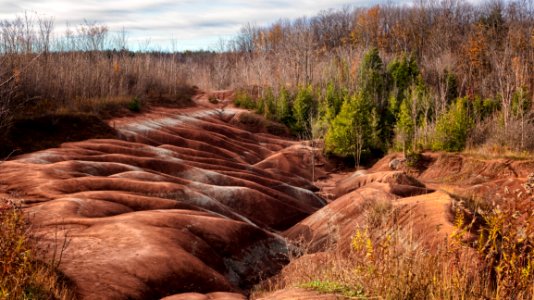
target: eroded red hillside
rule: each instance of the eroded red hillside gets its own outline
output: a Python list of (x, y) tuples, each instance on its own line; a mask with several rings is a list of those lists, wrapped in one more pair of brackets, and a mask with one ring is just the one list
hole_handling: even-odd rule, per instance
[[(181, 109), (157, 108), (141, 115), (112, 119), (108, 123), (118, 135), (118, 139), (94, 139), (63, 144), (59, 147), (19, 156), (0, 166), (0, 200), (8, 199), (22, 206), (32, 224), (32, 232), (47, 255), (46, 259), (59, 262), (59, 268), (74, 284), (81, 299), (139, 299), (169, 297), (168, 299), (243, 299), (253, 285), (275, 274), (291, 274), (302, 265), (322, 265), (321, 258), (331, 252), (349, 253), (355, 230), (368, 222), (374, 208), (391, 207), (391, 221), (419, 244), (432, 247), (454, 233), (454, 206), (462, 199), (497, 199), (517, 203), (519, 211), (526, 214), (532, 211), (531, 197), (523, 185), (534, 168), (533, 161), (481, 160), (460, 155), (426, 153), (417, 169), (407, 167), (398, 154), (388, 155), (368, 170), (346, 173), (333, 173), (330, 164), (306, 143), (291, 140), (279, 126), (244, 110), (227, 107), (228, 92), (219, 92), (215, 103), (210, 95), (201, 95), (196, 99), (202, 106)], [(298, 297), (323, 299), (323, 295), (291, 288), (265, 295), (266, 299), (290, 299)], [(308, 254), (293, 261), (280, 273), (296, 244)], [(325, 295), (324, 299), (334, 299), (336, 295)], [(318, 195), (324, 195), (330, 199), (328, 203)]]
[[(76, 284), (78, 295), (84, 299), (143, 299), (163, 297), (182, 293), (243, 292), (261, 279), (273, 275), (286, 263), (288, 245), (276, 232), (286, 229), (324, 206), (325, 201), (311, 192), (315, 188), (307, 177), (306, 165), (311, 153), (309, 148), (291, 140), (272, 135), (245, 130), (236, 118), (247, 112), (230, 108), (197, 107), (185, 109), (155, 109), (141, 116), (113, 119), (109, 123), (119, 134), (122, 139), (106, 139), (64, 143), (60, 147), (20, 156), (4, 163), (0, 169), (0, 190), (3, 196), (23, 205), (33, 225), (33, 232), (42, 248), (46, 248), (50, 257), (60, 261), (59, 269)], [(197, 299), (227, 299), (236, 295), (216, 294), (211, 297), (198, 295)]]

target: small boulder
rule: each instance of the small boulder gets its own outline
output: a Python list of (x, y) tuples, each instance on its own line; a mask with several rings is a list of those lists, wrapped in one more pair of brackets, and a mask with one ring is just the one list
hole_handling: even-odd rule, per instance
[(398, 170), (398, 168), (407, 160), (405, 159), (395, 158), (391, 160), (389, 164), (389, 168), (392, 170)]

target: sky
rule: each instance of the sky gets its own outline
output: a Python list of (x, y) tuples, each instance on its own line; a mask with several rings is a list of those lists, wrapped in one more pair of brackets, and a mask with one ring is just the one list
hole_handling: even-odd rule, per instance
[(35, 13), (45, 17), (53, 17), (55, 30), (57, 34), (65, 31), (67, 22), (72, 28), (86, 21), (106, 24), (112, 36), (123, 28), (127, 33), (130, 50), (148, 47), (163, 50), (214, 50), (220, 39), (228, 39), (234, 36), (242, 26), (248, 23), (259, 25), (267, 25), (281, 18), (292, 18), (315, 15), (321, 10), (341, 8), (346, 5), (359, 6), (368, 6), (377, 0), (269, 0), (265, 1), (253, 0), (153, 0), (117, 0), (113, 1), (105, 0), (0, 0), (0, 20), (10, 19), (25, 12)]

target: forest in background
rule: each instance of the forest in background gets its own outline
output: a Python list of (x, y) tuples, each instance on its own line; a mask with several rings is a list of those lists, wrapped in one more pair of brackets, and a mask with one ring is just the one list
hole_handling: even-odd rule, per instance
[(222, 41), (217, 52), (128, 51), (128, 38), (126, 30), (112, 35), (105, 25), (87, 22), (69, 29), (61, 35), (55, 35), (53, 20), (29, 14), (0, 22), (0, 126), (6, 127), (21, 114), (81, 110), (98, 112), (112, 104), (136, 106), (151, 98), (180, 99), (186, 84), (204, 89), (236, 89), (237, 104), (287, 124), (300, 137), (324, 138), (326, 152), (360, 161), (360, 157), (376, 151), (385, 152), (392, 148), (415, 154), (425, 149), (457, 151), (467, 148), (485, 149), (492, 152), (528, 152), (534, 150), (534, 129), (532, 109), (534, 98), (534, 6), (532, 0), (507, 2), (488, 1), (475, 5), (462, 1), (423, 1), (408, 5), (385, 4), (372, 7), (322, 11), (315, 16), (289, 20), (279, 20), (268, 26), (245, 25), (233, 40)]

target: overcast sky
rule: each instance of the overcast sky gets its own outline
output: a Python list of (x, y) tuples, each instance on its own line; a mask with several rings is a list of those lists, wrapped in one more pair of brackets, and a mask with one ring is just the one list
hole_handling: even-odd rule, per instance
[(158, 47), (164, 50), (171, 50), (171, 40), (175, 40), (176, 50), (184, 50), (213, 49), (220, 38), (228, 39), (237, 33), (242, 25), (249, 23), (263, 25), (271, 23), (281, 18), (293, 18), (306, 15), (311, 16), (322, 10), (333, 8), (340, 8), (348, 4), (352, 5), (367, 6), (379, 0), (358, 0), (354, 1), (340, 0), (270, 0), (266, 1), (250, 0), (155, 0), (117, 0), (113, 1), (97, 0), (79, 0), (75, 1), (59, 0), (0, 0), (0, 19), (10, 19), (27, 11), (54, 18), (56, 32), (64, 32), (67, 21), (73, 27), (87, 20), (94, 21), (107, 25), (111, 32), (118, 32), (123, 26), (128, 33), (130, 48), (137, 48), (149, 41), (152, 47)]

